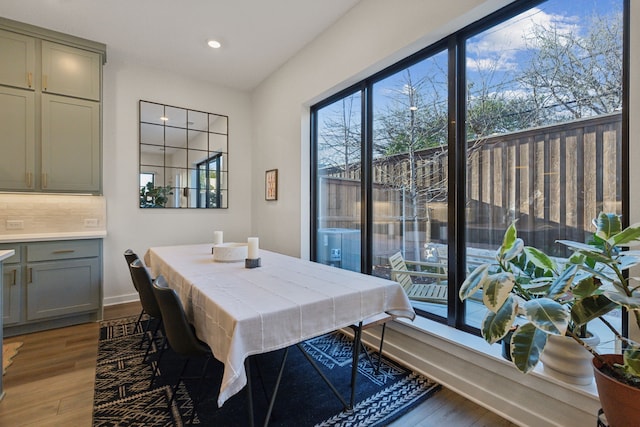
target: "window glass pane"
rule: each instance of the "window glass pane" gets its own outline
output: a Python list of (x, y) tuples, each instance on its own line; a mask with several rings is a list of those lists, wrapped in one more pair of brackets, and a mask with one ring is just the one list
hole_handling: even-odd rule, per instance
[[(621, 213), (622, 81), (622, 1), (581, 2), (578, 8), (573, 0), (551, 0), (468, 39), (466, 45), (467, 102), (466, 109), (467, 151), (467, 266), (470, 270), (492, 254), (501, 243), (505, 229), (514, 221), (524, 242), (562, 260), (570, 254), (563, 246), (555, 243), (559, 238), (587, 242), (594, 231), (591, 222), (600, 211)], [(479, 328), (484, 312), (482, 304), (471, 300), (467, 305), (467, 323)]]
[(373, 274), (390, 278), (389, 256), (400, 251), (406, 262), (419, 262), (423, 265), (412, 264), (407, 267), (422, 271), (421, 275), (412, 277), (413, 287), (407, 290), (416, 307), (446, 317), (447, 250), (447, 52), (443, 51), (378, 82), (373, 85), (373, 223)]
[(360, 249), (361, 233), (361, 137), (361, 93), (355, 93), (317, 111), (317, 215), (317, 261), (326, 264), (354, 271), (361, 271)]

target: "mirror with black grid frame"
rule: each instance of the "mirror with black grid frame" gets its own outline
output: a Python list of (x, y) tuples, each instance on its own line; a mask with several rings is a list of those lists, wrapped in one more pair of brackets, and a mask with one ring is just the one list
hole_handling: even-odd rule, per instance
[(149, 101), (139, 100), (139, 190), (139, 203), (141, 208), (228, 208), (228, 116), (189, 109)]

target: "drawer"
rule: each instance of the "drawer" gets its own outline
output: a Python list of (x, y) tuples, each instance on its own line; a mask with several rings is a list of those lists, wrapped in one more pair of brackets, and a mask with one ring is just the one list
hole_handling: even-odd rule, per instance
[(27, 245), (27, 262), (32, 262), (50, 260), (58, 260), (80, 258), (98, 257), (100, 254), (100, 244), (98, 240), (73, 240), (69, 241), (42, 242)]
[(7, 258), (3, 261), (5, 265), (8, 264), (16, 263), (20, 263), (22, 261), (21, 250), (21, 245), (17, 244), (4, 244), (0, 245), (0, 250), (14, 250), (15, 254), (8, 258)]

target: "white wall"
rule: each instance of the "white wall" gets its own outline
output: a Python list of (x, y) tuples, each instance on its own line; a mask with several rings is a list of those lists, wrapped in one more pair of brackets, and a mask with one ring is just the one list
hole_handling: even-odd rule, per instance
[[(104, 195), (107, 201), (107, 236), (104, 240), (104, 305), (137, 299), (123, 256), (124, 249), (131, 248), (141, 256), (149, 246), (213, 241), (213, 230), (225, 230), (225, 241), (245, 241), (251, 230), (251, 158), (250, 143), (251, 115), (248, 93), (200, 82), (121, 61), (116, 53), (108, 52), (108, 61), (104, 68), (103, 156), (104, 168)], [(182, 210), (142, 209), (138, 208), (138, 103), (140, 99), (229, 116), (229, 209), (186, 209)]]

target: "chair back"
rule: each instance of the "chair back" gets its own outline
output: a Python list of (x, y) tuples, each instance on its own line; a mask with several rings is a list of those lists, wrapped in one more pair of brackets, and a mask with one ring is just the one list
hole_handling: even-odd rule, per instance
[(193, 327), (187, 320), (182, 303), (174, 290), (170, 288), (162, 275), (159, 275), (153, 284), (153, 290), (159, 305), (162, 315), (165, 333), (170, 346), (175, 352), (184, 356), (196, 356), (208, 354), (210, 350), (206, 345), (196, 337)]
[(140, 259), (135, 259), (130, 265), (131, 275), (139, 295), (142, 307), (147, 314), (158, 319), (163, 319), (153, 291), (153, 283), (151, 278), (147, 269)]
[(396, 281), (408, 292), (410, 288), (413, 284), (412, 278), (408, 272), (408, 269), (401, 252), (397, 252), (397, 253), (389, 257), (389, 261), (392, 269), (391, 278), (392, 280)]
[(133, 280), (133, 274), (131, 270), (131, 265), (135, 260), (139, 259), (138, 255), (130, 249), (126, 249), (124, 253), (125, 261), (126, 259), (128, 269), (130, 273), (133, 284), (136, 291), (138, 291), (135, 280)]

